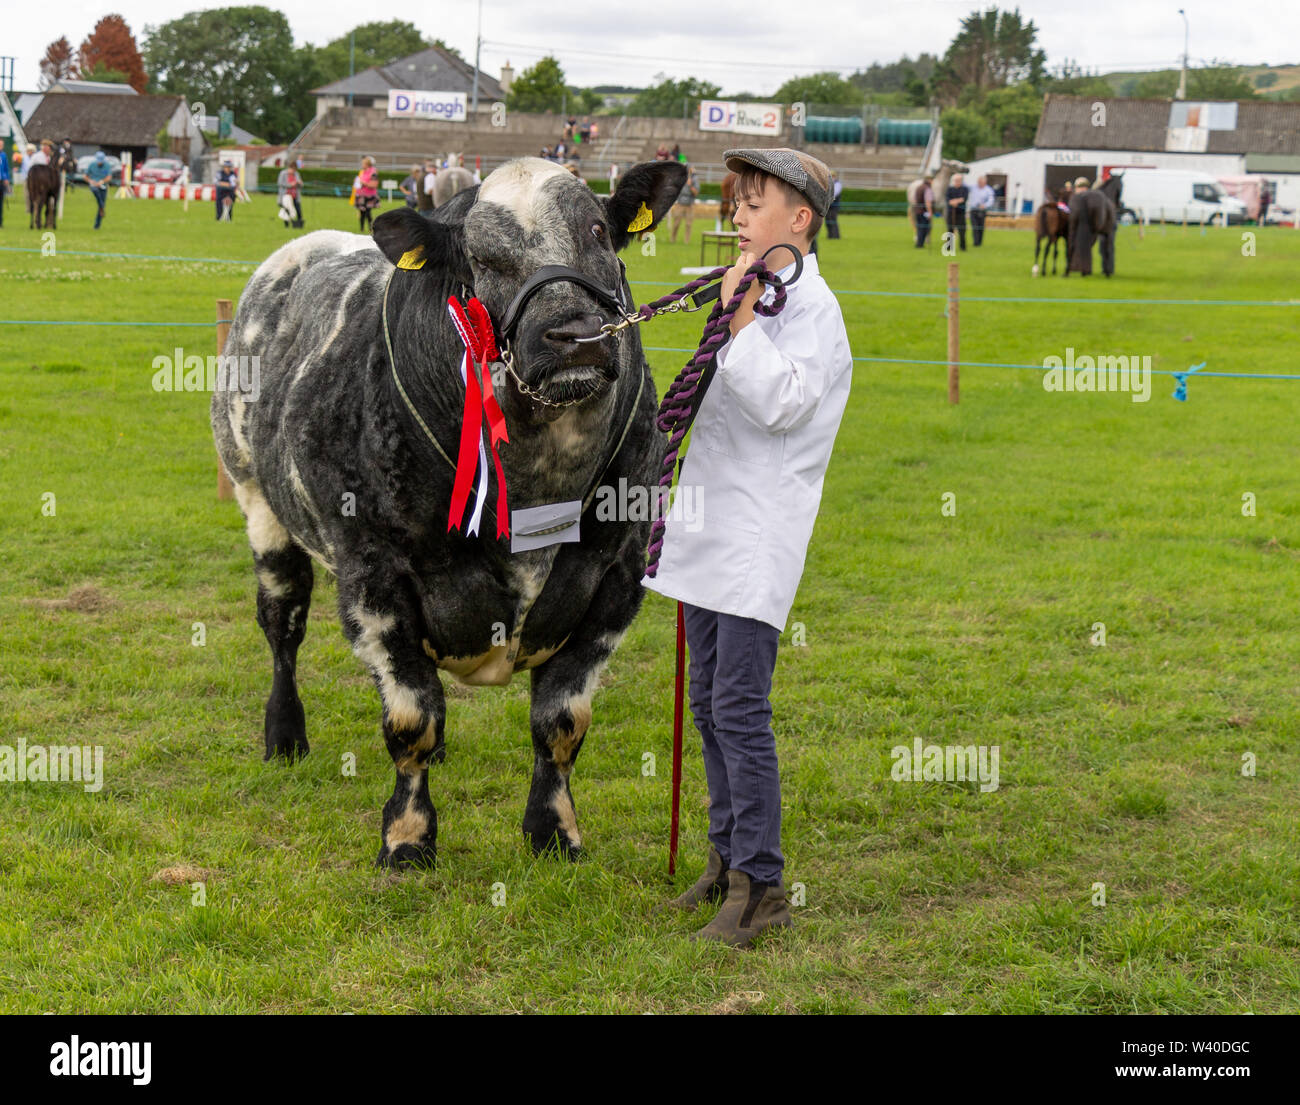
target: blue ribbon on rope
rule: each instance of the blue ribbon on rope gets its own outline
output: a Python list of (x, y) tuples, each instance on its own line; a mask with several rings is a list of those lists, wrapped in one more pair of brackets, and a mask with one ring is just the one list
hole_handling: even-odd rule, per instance
[(1172, 374), (1177, 382), (1177, 386), (1172, 394), (1175, 399), (1181, 402), (1187, 402), (1187, 381), (1189, 376), (1193, 373), (1205, 367), (1207, 362), (1202, 362), (1198, 365), (1192, 366), (1185, 372), (1176, 372)]

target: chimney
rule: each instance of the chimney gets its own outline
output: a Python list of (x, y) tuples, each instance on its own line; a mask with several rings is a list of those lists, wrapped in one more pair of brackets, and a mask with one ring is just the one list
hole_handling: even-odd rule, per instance
[(508, 93), (513, 80), (514, 72), (508, 59), (506, 63), (502, 68), (499, 83), (502, 90), (503, 94)]

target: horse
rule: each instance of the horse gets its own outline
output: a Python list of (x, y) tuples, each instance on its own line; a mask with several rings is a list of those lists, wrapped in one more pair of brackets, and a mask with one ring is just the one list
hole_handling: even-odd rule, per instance
[(438, 170), (434, 179), (433, 204), (435, 208), (440, 207), (459, 193), (475, 186), (475, 181), (472, 173), (463, 167), (452, 164), (454, 166)]
[(735, 211), (735, 189), (740, 177), (736, 172), (729, 171), (722, 179), (720, 186), (720, 195), (718, 219), (718, 228), (721, 232), (724, 228), (724, 221), (730, 221)]
[(50, 229), (57, 229), (56, 211), (60, 190), (60, 178), (58, 170), (54, 165), (39, 164), (29, 167), (26, 180), (26, 200), (29, 213), (29, 228), (44, 229), (48, 223)]
[(1117, 216), (1122, 189), (1122, 177), (1113, 175), (1098, 187), (1077, 192), (1071, 201), (1069, 220), (1069, 263), (1065, 275), (1075, 270), (1082, 275), (1090, 275), (1092, 270), (1092, 247), (1095, 240), (1100, 242), (1103, 273), (1109, 278), (1114, 272), (1114, 237), (1117, 225)]
[(1048, 243), (1042, 247), (1042, 264), (1045, 269), (1049, 250), (1052, 258), (1052, 275), (1056, 274), (1059, 243), (1064, 239), (1066, 244), (1067, 265), (1070, 257), (1068, 232), (1069, 228), (1068, 214), (1059, 207), (1060, 193), (1055, 193), (1050, 201), (1039, 206), (1035, 212), (1035, 250), (1034, 263), (1031, 269), (1031, 275), (1039, 275), (1039, 253), (1044, 237)]

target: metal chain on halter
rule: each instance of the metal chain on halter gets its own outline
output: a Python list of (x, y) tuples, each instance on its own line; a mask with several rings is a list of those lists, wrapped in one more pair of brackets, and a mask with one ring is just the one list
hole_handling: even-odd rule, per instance
[[(730, 323), (754, 280), (761, 279), (776, 290), (771, 305), (755, 302), (755, 313), (768, 317), (778, 314), (785, 306), (786, 290), (782, 281), (760, 259), (746, 270), (730, 300), (724, 305), (719, 299), (709, 316), (697, 351), (670, 385), (659, 408), (656, 426), (670, 437), (658, 484), (658, 505), (667, 501), (681, 444), (689, 430), (699, 404), (702, 386), (706, 388), (719, 350), (729, 337)], [(639, 313), (647, 318), (663, 311), (690, 309), (679, 306), (684, 297), (726, 272), (728, 267), (722, 267), (661, 299), (642, 307)], [(647, 551), (648, 561), (645, 575), (656, 576), (665, 530), (665, 510), (658, 509), (653, 523)]]

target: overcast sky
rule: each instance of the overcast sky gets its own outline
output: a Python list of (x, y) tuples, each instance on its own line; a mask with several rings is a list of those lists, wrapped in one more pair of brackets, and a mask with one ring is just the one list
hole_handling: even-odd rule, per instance
[[(592, 0), (485, 0), (482, 6), (482, 67), (495, 75), (508, 59), (518, 72), (549, 52), (557, 55), (571, 84), (650, 84), (660, 72), (677, 79), (692, 76), (713, 80), (727, 92), (771, 93), (790, 75), (828, 69), (845, 71), (926, 51), (941, 55), (964, 17), (992, 0), (814, 0), (805, 6), (782, 0), (755, 0), (727, 5), (678, 0), (613, 5)], [(1183, 50), (1183, 21), (1177, 0), (1019, 0), (1019, 11), (1035, 23), (1050, 66), (1070, 58), (1091, 70), (1173, 67)], [(0, 54), (16, 55), (15, 89), (36, 89), (45, 45), (65, 34), (76, 48), (102, 14), (120, 12), (140, 42), (146, 24), (160, 24), (185, 12), (227, 5), (167, 0), (62, 0), (54, 3), (7, 0)], [(1193, 0), (1185, 5), (1190, 26), (1189, 52), (1193, 65), (1216, 58), (1239, 64), (1300, 64), (1300, 4), (1295, 0), (1252, 0), (1236, 3)], [(366, 19), (403, 18), (416, 24), (427, 36), (445, 39), (472, 62), (476, 31), (475, 1), (367, 8), (337, 0), (273, 0), (265, 5), (285, 12), (297, 43), (325, 44)]]

